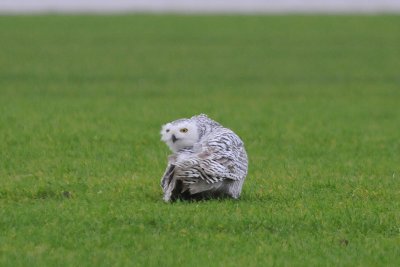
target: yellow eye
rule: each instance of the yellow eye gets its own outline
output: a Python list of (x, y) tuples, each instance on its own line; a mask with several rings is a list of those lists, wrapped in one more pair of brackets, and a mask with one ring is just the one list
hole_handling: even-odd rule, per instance
[(188, 132), (188, 129), (187, 128), (183, 128), (179, 130), (181, 131), (180, 132), (184, 133)]

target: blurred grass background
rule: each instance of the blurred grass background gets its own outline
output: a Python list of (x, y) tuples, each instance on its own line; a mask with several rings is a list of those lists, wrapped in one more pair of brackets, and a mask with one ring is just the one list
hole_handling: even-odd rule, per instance
[[(321, 265), (396, 266), (400, 260), (400, 184), (399, 180), (400, 146), (400, 53), (399, 16), (282, 16), (188, 16), (172, 15), (66, 16), (43, 15), (39, 16), (0, 16), (0, 206), (0, 266), (31, 265), (117, 265), (162, 266), (183, 265), (239, 266), (292, 265), (300, 266)], [(159, 128), (166, 122), (203, 112), (236, 132), (245, 142), (250, 161), (249, 175), (240, 201), (215, 201), (192, 203), (162, 204), (159, 181), (165, 167), (168, 150), (159, 140)]]

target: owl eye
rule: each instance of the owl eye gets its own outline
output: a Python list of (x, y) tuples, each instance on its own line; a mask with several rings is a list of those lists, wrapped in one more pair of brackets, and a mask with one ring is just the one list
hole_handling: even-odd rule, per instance
[(167, 134), (170, 130), (168, 129), (166, 129)]
[(183, 128), (179, 130), (181, 131), (180, 132), (184, 133), (188, 132), (188, 129), (187, 128)]

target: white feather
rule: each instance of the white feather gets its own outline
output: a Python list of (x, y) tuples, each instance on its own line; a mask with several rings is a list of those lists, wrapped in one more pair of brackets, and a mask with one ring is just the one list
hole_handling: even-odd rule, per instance
[(203, 197), (222, 197), (226, 196), (234, 198), (238, 198), (241, 192), (243, 183), (247, 175), (248, 163), (247, 155), (242, 141), (234, 132), (229, 129), (225, 128), (218, 123), (210, 119), (204, 114), (187, 119), (180, 119), (167, 124), (163, 126), (161, 131), (162, 139), (170, 148), (174, 153), (169, 158), (169, 163), (161, 182), (164, 192), (164, 201), (170, 201), (178, 198)]

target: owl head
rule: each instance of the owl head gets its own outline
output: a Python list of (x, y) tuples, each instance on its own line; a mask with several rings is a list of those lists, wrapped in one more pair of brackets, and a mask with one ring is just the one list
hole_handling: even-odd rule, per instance
[(162, 126), (161, 133), (161, 140), (165, 142), (172, 151), (175, 152), (187, 147), (191, 148), (195, 143), (199, 141), (199, 132), (198, 127), (195, 121), (190, 119), (181, 119), (166, 124)]

